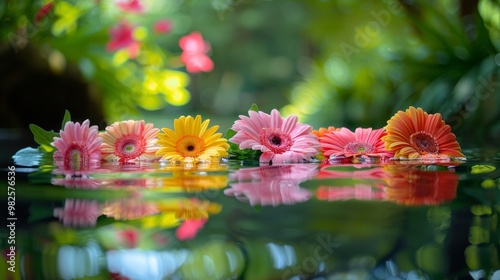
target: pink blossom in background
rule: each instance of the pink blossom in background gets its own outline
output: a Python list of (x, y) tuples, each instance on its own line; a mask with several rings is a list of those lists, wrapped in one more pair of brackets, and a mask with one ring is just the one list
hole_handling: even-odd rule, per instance
[(55, 218), (56, 216), (65, 226), (78, 227), (92, 227), (96, 225), (97, 219), (101, 214), (98, 202), (96, 200), (72, 199), (66, 199), (65, 203), (63, 208), (55, 208), (53, 213)]
[(50, 144), (56, 148), (56, 150), (53, 155), (54, 163), (57, 167), (63, 170), (69, 170), (74, 171), (77, 176), (80, 172), (84, 172), (100, 165), (101, 156), (100, 147), (102, 139), (98, 137), (98, 127), (94, 126), (90, 127), (90, 120), (85, 120), (82, 124), (69, 121), (65, 124), (64, 129), (60, 131), (60, 137), (54, 137), (54, 141)]
[(170, 20), (164, 19), (160, 19), (153, 24), (153, 31), (158, 34), (164, 34), (169, 33), (172, 29), (173, 28), (172, 23)]
[(192, 33), (183, 37), (179, 41), (179, 45), (182, 50), (181, 58), (182, 62), (186, 65), (186, 70), (191, 73), (208, 72), (212, 70), (214, 66), (212, 61), (206, 54), (210, 49), (210, 44), (204, 41), (202, 35), (198, 32), (192, 32)]
[(122, 21), (117, 25), (110, 29), (110, 34), (111, 40), (107, 43), (106, 48), (107, 52), (112, 52), (124, 48), (128, 49), (129, 57), (133, 59), (133, 58), (137, 57), (140, 47), (140, 43), (133, 38), (133, 31), (134, 29), (132, 25), (125, 21)]
[(385, 149), (385, 144), (380, 138), (386, 135), (386, 134), (383, 128), (374, 130), (371, 128), (358, 128), (353, 132), (347, 128), (339, 128), (341, 129), (326, 134), (319, 139), (323, 153), (326, 157), (330, 157), (330, 160), (343, 159), (354, 159), (369, 160), (374, 158), (377, 159), (388, 159), (394, 156), (394, 153)]
[(205, 224), (207, 220), (205, 219), (188, 219), (190, 220), (185, 220), (176, 230), (175, 234), (176, 234), (177, 239), (182, 240), (189, 240), (194, 238), (197, 234), (203, 227)]
[(116, 4), (122, 11), (134, 13), (142, 13), (144, 10), (143, 4), (142, 4), (141, 0), (117, 0), (116, 3)]
[(234, 144), (238, 144), (240, 149), (248, 148), (262, 151), (260, 158), (260, 162), (274, 164), (308, 162), (319, 153), (320, 145), (317, 136), (312, 133), (312, 126), (299, 123), (297, 116), (293, 115), (283, 118), (277, 109), (273, 109), (270, 114), (259, 111), (249, 111), (249, 117), (240, 115), (240, 120), (235, 121), (232, 128), (237, 134), (228, 140)]

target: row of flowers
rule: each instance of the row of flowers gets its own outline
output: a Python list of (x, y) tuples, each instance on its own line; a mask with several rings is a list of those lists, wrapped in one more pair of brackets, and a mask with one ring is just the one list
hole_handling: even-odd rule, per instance
[(131, 120), (116, 122), (106, 127), (105, 131), (98, 132), (98, 126), (91, 126), (88, 119), (82, 123), (67, 121), (57, 137), (49, 144), (56, 148), (53, 157), (55, 165), (64, 169), (80, 170), (99, 165), (102, 160), (122, 162), (159, 160), (168, 163), (217, 161), (223, 158), (258, 158), (259, 162), (271, 164), (310, 162), (325, 159), (337, 162), (382, 161), (393, 159), (465, 160), (460, 147), (449, 125), (445, 124), (440, 114), (428, 114), (420, 108), (411, 107), (404, 111), (399, 111), (388, 121), (386, 126), (378, 129), (366, 128), (357, 128), (353, 131), (346, 127), (338, 128), (331, 127), (314, 130), (310, 125), (299, 123), (297, 116), (282, 117), (276, 108), (270, 114), (260, 111), (254, 105), (247, 116), (241, 115), (224, 136), (218, 132), (219, 125), (209, 126), (209, 120), (202, 120), (201, 116), (182, 116), (174, 120), (173, 128), (155, 128), (153, 124), (140, 120)]

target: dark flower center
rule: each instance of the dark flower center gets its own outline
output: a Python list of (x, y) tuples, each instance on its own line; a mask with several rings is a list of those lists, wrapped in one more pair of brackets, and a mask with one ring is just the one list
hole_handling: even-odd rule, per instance
[(196, 148), (192, 145), (188, 145), (187, 148), (188, 151), (192, 151)]
[(289, 150), (292, 146), (293, 142), (290, 135), (284, 133), (278, 128), (263, 128), (260, 133), (260, 142), (275, 154), (281, 154)]
[(423, 155), (428, 154), (428, 153), (435, 154), (439, 152), (439, 146), (437, 142), (434, 137), (430, 134), (426, 132), (422, 131), (414, 133), (410, 136), (410, 143), (414, 149), (418, 152)]

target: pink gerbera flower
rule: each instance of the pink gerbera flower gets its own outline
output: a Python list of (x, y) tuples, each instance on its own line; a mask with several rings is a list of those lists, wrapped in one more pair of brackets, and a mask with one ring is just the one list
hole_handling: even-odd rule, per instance
[(55, 151), (53, 156), (55, 165), (63, 170), (86, 171), (93, 167), (99, 167), (101, 158), (100, 146), (102, 142), (102, 139), (98, 137), (98, 127), (96, 126), (89, 127), (89, 120), (85, 120), (82, 124), (71, 122), (66, 122), (64, 129), (60, 131), (60, 137), (54, 137), (54, 142), (50, 143), (58, 150)]
[(327, 157), (334, 160), (341, 159), (363, 160), (376, 158), (385, 159), (391, 158), (394, 154), (384, 148), (385, 144), (380, 138), (386, 134), (383, 128), (374, 130), (371, 128), (358, 128), (353, 132), (347, 128), (341, 128), (340, 130), (325, 134), (324, 136), (319, 139), (323, 153)]
[(103, 154), (103, 158), (107, 160), (114, 161), (125, 162), (133, 160), (150, 160), (156, 158), (155, 154), (159, 147), (160, 146), (156, 145), (157, 140), (156, 136), (160, 129), (154, 128), (152, 123), (145, 124), (143, 120), (138, 121), (132, 120), (116, 122), (111, 125), (106, 127), (106, 131), (98, 134), (103, 138), (103, 142), (101, 146), (101, 150)]
[(318, 153), (320, 146), (317, 137), (312, 132), (312, 127), (305, 124), (298, 123), (298, 118), (294, 115), (283, 118), (277, 110), (273, 109), (270, 115), (263, 112), (249, 111), (249, 117), (243, 116), (233, 124), (232, 129), (237, 132), (229, 141), (239, 145), (240, 149), (249, 148), (262, 151), (260, 158), (260, 162), (278, 163), (293, 163), (305, 161), (309, 161)]
[(140, 47), (140, 43), (133, 37), (133, 33), (134, 29), (132, 25), (125, 21), (122, 21), (116, 26), (110, 29), (110, 35), (111, 39), (106, 46), (107, 51), (110, 52), (125, 48), (128, 50), (129, 56), (130, 58), (134, 58), (138, 55)]
[(210, 49), (210, 44), (204, 41), (202, 35), (198, 32), (192, 32), (192, 33), (183, 37), (179, 41), (179, 45), (183, 51), (181, 55), (181, 60), (186, 66), (186, 70), (191, 73), (208, 72), (212, 70), (214, 66), (212, 61), (206, 54)]

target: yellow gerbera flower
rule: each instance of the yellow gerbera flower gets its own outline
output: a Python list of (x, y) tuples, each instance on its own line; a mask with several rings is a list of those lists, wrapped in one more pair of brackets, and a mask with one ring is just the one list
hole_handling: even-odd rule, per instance
[(224, 157), (228, 155), (227, 150), (230, 149), (226, 139), (222, 137), (222, 133), (215, 133), (220, 127), (216, 125), (208, 128), (209, 123), (208, 119), (202, 122), (201, 116), (197, 115), (194, 119), (192, 116), (182, 116), (174, 121), (174, 130), (162, 127), (162, 131), (158, 134), (159, 141), (157, 142), (161, 147), (156, 153), (157, 156), (162, 156), (161, 160), (173, 162), (190, 161), (198, 162), (199, 161), (210, 161), (214, 158)]

